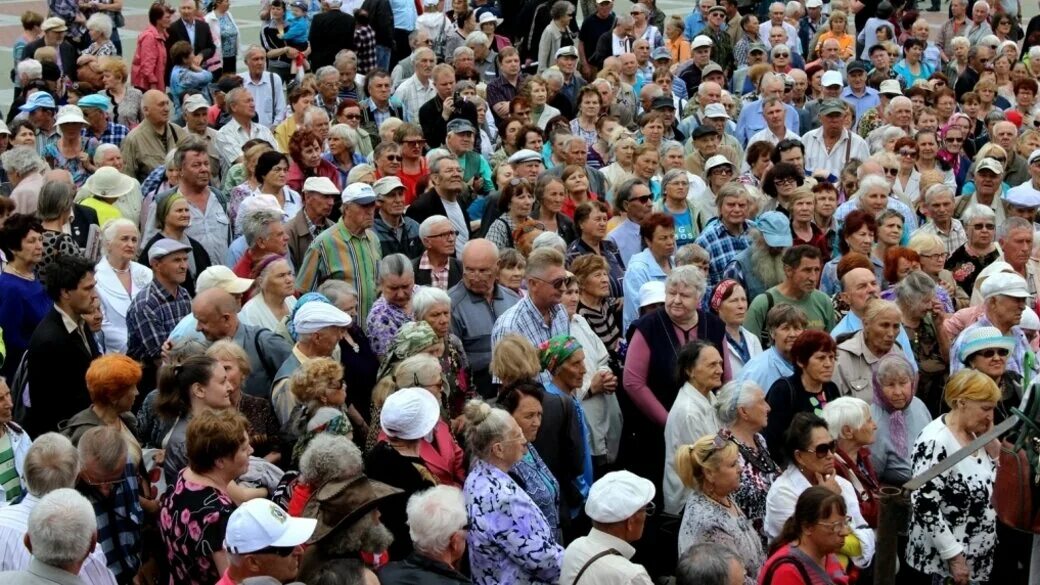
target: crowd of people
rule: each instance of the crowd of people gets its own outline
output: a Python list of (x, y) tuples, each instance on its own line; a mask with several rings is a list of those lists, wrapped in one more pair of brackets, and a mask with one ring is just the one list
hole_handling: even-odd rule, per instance
[[(803, 585), (1025, 583), (1039, 547), (1002, 509), (1018, 496), (995, 488), (1008, 452), (997, 437), (900, 501), (882, 500), (883, 490), (919, 476), (1007, 419), (1037, 414), (1040, 263), (1040, 17), (1025, 24), (1018, 3), (953, 0), (934, 28), (915, 3), (868, 0), (699, 0), (688, 14), (666, 14), (649, 0), (621, 9), (610, 0), (530, 0), (511, 7), (491, 0), (263, 0), (258, 39), (242, 33), (225, 0), (152, 4), (132, 54), (120, 39), (123, 2), (48, 0), (48, 15), (25, 11), (15, 49), (14, 100), (0, 131), (0, 580), (7, 584), (232, 585), (241, 583), (370, 584), (553, 584)], [(878, 533), (886, 504), (906, 523)], [(1022, 424), (1006, 438), (1025, 440), (1032, 426)]]

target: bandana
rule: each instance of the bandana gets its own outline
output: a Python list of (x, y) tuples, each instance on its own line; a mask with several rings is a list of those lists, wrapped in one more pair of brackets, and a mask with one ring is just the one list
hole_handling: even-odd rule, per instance
[(883, 393), (881, 381), (877, 377), (878, 370), (881, 365), (889, 361), (902, 361), (912, 373), (912, 368), (906, 358), (899, 354), (890, 354), (882, 357), (872, 368), (872, 380), (874, 391), (874, 402), (880, 406), (889, 415), (889, 434), (894, 448), (897, 453), (905, 457), (910, 455), (909, 450), (910, 440), (908, 436), (907, 422), (904, 413), (909, 407), (916, 393), (917, 387), (917, 378), (911, 374), (911, 393), (906, 408), (897, 411), (886, 398)]
[(539, 346), (540, 354), (540, 361), (542, 368), (551, 374), (555, 374), (560, 367), (572, 356), (578, 351), (582, 349), (581, 345), (574, 337), (567, 335), (558, 335), (543, 343)]
[(714, 290), (709, 303), (709, 308), (717, 315), (724, 298), (735, 286), (739, 284), (736, 280), (730, 279), (726, 279), (719, 283)]
[(412, 321), (406, 323), (399, 328), (393, 339), (391, 346), (377, 375), (378, 380), (392, 373), (397, 364), (408, 358), (418, 354), (438, 342), (438, 337), (427, 321)]

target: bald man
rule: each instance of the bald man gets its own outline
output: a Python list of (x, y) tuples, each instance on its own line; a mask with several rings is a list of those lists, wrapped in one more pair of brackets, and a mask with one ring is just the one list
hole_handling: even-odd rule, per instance
[(192, 303), (192, 311), (197, 323), (196, 328), (210, 343), (225, 339), (229, 339), (244, 350), (249, 358), (251, 372), (245, 383), (245, 394), (270, 399), (271, 385), (279, 368), (291, 352), (291, 346), (282, 335), (265, 328), (246, 325), (240, 322), (238, 315), (240, 307), (239, 302), (229, 293), (219, 288), (213, 288), (200, 293)]
[(157, 90), (148, 90), (142, 98), (143, 121), (128, 134), (122, 146), (123, 156), (125, 163), (124, 173), (142, 182), (152, 170), (163, 164), (167, 153), (176, 147), (179, 140), (188, 134), (183, 127), (170, 123), (171, 102), (165, 93)]

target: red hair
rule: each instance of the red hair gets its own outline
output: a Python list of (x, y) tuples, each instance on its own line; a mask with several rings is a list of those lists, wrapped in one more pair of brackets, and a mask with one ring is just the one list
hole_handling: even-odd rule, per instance
[(122, 354), (106, 354), (92, 361), (85, 375), (86, 384), (92, 402), (102, 406), (109, 406), (119, 401), (128, 391), (139, 383), (142, 378), (142, 368), (136, 361)]
[(835, 340), (828, 333), (817, 330), (804, 330), (795, 340), (790, 350), (791, 358), (795, 365), (801, 368), (803, 364), (807, 364), (813, 355), (818, 352), (830, 353), (835, 354), (837, 349)]
[(886, 251), (884, 262), (884, 278), (888, 283), (893, 284), (898, 281), (898, 274), (899, 260), (902, 259), (912, 262), (920, 263), (920, 257), (919, 253), (911, 249), (900, 246), (893, 246)]

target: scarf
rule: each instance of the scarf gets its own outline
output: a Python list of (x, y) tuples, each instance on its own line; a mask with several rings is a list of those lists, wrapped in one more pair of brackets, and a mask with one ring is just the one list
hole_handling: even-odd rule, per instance
[(569, 358), (582, 349), (581, 345), (574, 337), (567, 335), (558, 335), (539, 345), (541, 366), (550, 374), (553, 375), (566, 363)]
[[(889, 436), (895, 450), (900, 456), (909, 457), (909, 439), (905, 411), (909, 406), (916, 394), (917, 378), (913, 373), (912, 366), (902, 354), (890, 353), (882, 357), (872, 368), (872, 380), (874, 391), (874, 401), (889, 415)], [(911, 395), (904, 409), (896, 409), (887, 399), (882, 390), (882, 384), (878, 377), (878, 372), (882, 369), (899, 364), (910, 374), (911, 384)]]

